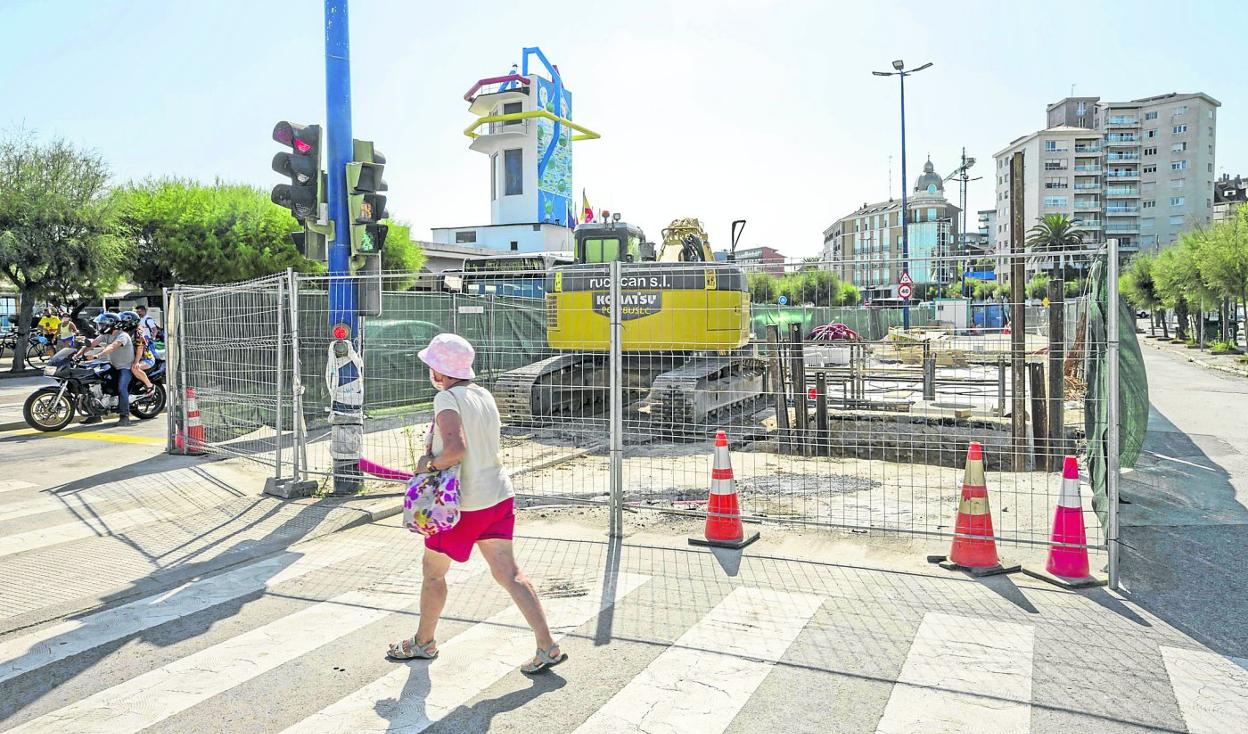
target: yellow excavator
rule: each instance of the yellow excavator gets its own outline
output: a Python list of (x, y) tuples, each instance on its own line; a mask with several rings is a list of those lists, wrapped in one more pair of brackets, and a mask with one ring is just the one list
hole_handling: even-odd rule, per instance
[[(763, 363), (744, 351), (750, 339), (749, 295), (745, 273), (731, 262), (716, 262), (705, 230), (698, 219), (677, 219), (663, 230), (662, 244), (657, 249), (640, 228), (620, 221), (581, 224), (575, 231), (574, 264), (554, 267), (546, 276), (546, 329), (549, 346), (562, 353), (500, 375), (494, 389), (500, 407), (512, 423), (535, 424), (562, 418), (586, 418), (600, 415), (608, 405), (610, 330), (610, 262), (619, 260), (624, 392), (631, 418), (674, 431), (695, 432), (755, 404), (762, 392)], [(733, 222), (733, 252), (745, 221)]]

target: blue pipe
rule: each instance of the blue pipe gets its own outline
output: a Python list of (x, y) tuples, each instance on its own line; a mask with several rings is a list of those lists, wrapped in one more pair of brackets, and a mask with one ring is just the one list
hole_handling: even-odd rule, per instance
[[(555, 85), (555, 115), (562, 118), (563, 90), (561, 76), (556, 68), (548, 60), (538, 47), (523, 48), (522, 69), (522, 75), (528, 77), (529, 55), (536, 55), (550, 74)], [(547, 150), (539, 162), (538, 171), (539, 183), (555, 151), (562, 129), (561, 122), (555, 121), (552, 132), (552, 139), (548, 146)]]
[(324, 0), (325, 26), (326, 102), (327, 120), (328, 196), (329, 216), (335, 223), (334, 238), (329, 247), (329, 327), (338, 322), (347, 324), (358, 344), (356, 293), (355, 283), (350, 277), (350, 226), (345, 168), (352, 156), (351, 93), (349, 41), (348, 0)]

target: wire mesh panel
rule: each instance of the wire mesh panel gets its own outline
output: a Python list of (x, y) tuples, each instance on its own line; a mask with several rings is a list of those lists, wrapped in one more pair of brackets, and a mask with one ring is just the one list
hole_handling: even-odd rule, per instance
[[(606, 452), (606, 354), (590, 344), (553, 348), (547, 337), (548, 318), (558, 319), (557, 312), (549, 310), (545, 292), (554, 275), (545, 269), (458, 275), (450, 291), (445, 278), (428, 274), (393, 274), (354, 280), (358, 293), (379, 286), (380, 313), (360, 318), (358, 333), (364, 385), (364, 435), (361, 454), (367, 481), (393, 484), (397, 492), (401, 473), (411, 472), (425, 449), (433, 416), (434, 389), (427, 368), (416, 355), (436, 334), (456, 333), (474, 345), (476, 382), (494, 394), (501, 415), (503, 460), (519, 496), (535, 501), (605, 501), (609, 489), (604, 478), (570, 465), (576, 458)], [(334, 340), (329, 331), (328, 277), (301, 277), (298, 285), (304, 419), (308, 428), (308, 472), (325, 477), (343, 473), (329, 455), (332, 432), (326, 364)]]
[[(650, 389), (631, 390), (625, 413), (624, 497), (631, 506), (698, 514), (705, 510), (712, 465), (712, 437), (720, 428), (727, 433), (742, 513), (757, 519), (937, 535), (952, 535), (969, 444), (982, 444), (988, 470), (989, 503), (998, 538), (1023, 543), (1047, 543), (1062, 482), (1062, 458), (1068, 454), (1086, 455), (1089, 412), (1097, 413), (1106, 396), (1088, 392), (1086, 376), (1090, 355), (1104, 352), (1105, 336), (1087, 326), (1090, 252), (1068, 252), (1062, 270), (1031, 257), (1025, 260), (1021, 300), (1005, 281), (1011, 265), (1005, 257), (994, 269), (1003, 276), (984, 287), (954, 276), (946, 283), (911, 280), (909, 312), (896, 294), (902, 282), (899, 266), (884, 283), (881, 259), (748, 267), (723, 263), (664, 265), (671, 289), (662, 292), (662, 311), (681, 327), (679, 340), (666, 327), (625, 329), (624, 361)], [(955, 258), (931, 257), (927, 263), (913, 257), (908, 271), (933, 281), (938, 273), (961, 273)], [(1090, 545), (1105, 545), (1085, 477), (1084, 496)], [(623, 302), (645, 301), (650, 283), (630, 280), (625, 265)]]
[(288, 276), (280, 275), (242, 283), (210, 286), (179, 286), (173, 291), (177, 307), (176, 320), (169, 334), (178, 390), (171, 397), (176, 449), (243, 456), (277, 465), (282, 458), (279, 449), (293, 446), (292, 379), (293, 336), (291, 326)]

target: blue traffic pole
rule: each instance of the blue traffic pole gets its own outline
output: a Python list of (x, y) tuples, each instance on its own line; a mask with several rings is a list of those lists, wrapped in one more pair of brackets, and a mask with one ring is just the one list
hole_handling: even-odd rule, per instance
[[(334, 355), (342, 360), (352, 352), (348, 344), (360, 344), (357, 326), (357, 287), (350, 273), (350, 219), (345, 165), (353, 158), (349, 40), (348, 0), (325, 0), (325, 40), (328, 183), (329, 218), (334, 222), (334, 237), (328, 248), (329, 285), (327, 329), (335, 346)], [(334, 453), (332, 446), (359, 446), (362, 435), (362, 405), (358, 382), (362, 377), (354, 362), (348, 359), (337, 370), (338, 388), (330, 398), (331, 411), (331, 454), (334, 461), (334, 494), (352, 494), (360, 488), (359, 455), (350, 456), (350, 448), (341, 454)], [(349, 329), (349, 342), (337, 342), (333, 326), (343, 324)]]
[[(901, 168), (902, 190), (901, 198), (902, 210), (901, 222), (902, 226), (902, 259), (903, 273), (909, 273), (908, 218), (907, 196), (908, 180), (906, 161), (905, 114), (904, 81), (906, 74), (902, 69), (898, 74), (900, 81), (901, 119)], [(910, 299), (906, 297), (903, 301), (903, 328), (907, 330), (910, 328)]]
[(358, 340), (356, 329), (357, 314), (355, 282), (349, 278), (350, 264), (350, 228), (345, 167), (352, 157), (351, 86), (350, 75), (348, 0), (325, 0), (325, 40), (328, 182), (329, 218), (335, 222), (334, 237), (328, 248), (328, 265), (330, 277), (329, 302), (329, 326), (342, 322), (349, 327), (353, 340)]

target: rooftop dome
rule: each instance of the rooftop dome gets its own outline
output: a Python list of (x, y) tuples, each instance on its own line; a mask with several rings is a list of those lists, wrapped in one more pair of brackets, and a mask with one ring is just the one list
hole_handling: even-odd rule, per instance
[(943, 178), (938, 174), (934, 172), (934, 167), (929, 157), (924, 165), (922, 174), (917, 178), (914, 189), (914, 192), (918, 194), (938, 194), (943, 195), (944, 190), (943, 185)]

